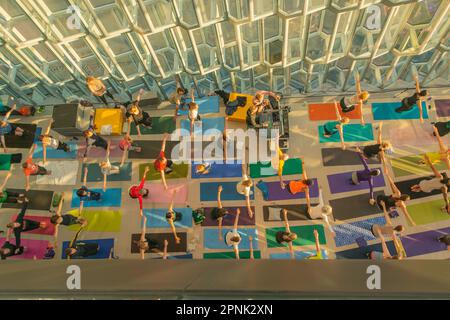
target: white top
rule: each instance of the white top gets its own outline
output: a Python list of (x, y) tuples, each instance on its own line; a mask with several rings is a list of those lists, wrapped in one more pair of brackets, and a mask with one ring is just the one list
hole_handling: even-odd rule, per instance
[(309, 214), (312, 220), (313, 219), (319, 219), (323, 218), (323, 214), (322, 209), (324, 206), (325, 205), (323, 199), (322, 191), (323, 190), (319, 189), (319, 204), (315, 206), (311, 206)]
[(434, 177), (436, 178), (434, 178), (430, 180), (424, 180), (420, 181), (419, 185), (422, 191), (426, 193), (429, 193), (433, 191), (434, 190), (438, 190), (442, 188), (443, 186), (443, 185), (440, 181), (441, 179)]
[(189, 119), (193, 120), (197, 119), (198, 115), (198, 109), (190, 109), (188, 115)]
[(236, 189), (238, 193), (243, 195), (246, 196), (250, 196), (252, 194), (251, 187), (246, 187), (242, 185), (242, 182), (249, 179), (248, 178), (248, 177), (245, 173), (243, 176), (243, 180), (237, 184)]
[[(232, 231), (228, 231), (225, 236), (225, 242), (227, 246), (232, 247), (230, 246), (235, 246), (239, 245), (242, 239), (239, 233), (238, 233), (237, 229), (233, 229)], [(234, 237), (239, 237), (239, 241), (237, 242), (231, 241), (231, 237), (232, 239)]]
[(106, 166), (101, 168), (101, 170), (102, 174), (107, 175), (116, 174), (120, 172), (120, 168), (117, 166), (113, 166), (110, 162), (109, 158), (107, 159), (106, 160)]
[(59, 144), (58, 140), (52, 137), (48, 136), (43, 138), (43, 142), (49, 147), (56, 149), (58, 148)]

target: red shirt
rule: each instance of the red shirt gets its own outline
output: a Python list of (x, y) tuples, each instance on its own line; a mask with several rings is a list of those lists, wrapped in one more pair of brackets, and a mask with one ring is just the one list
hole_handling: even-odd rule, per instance
[(28, 166), (27, 168), (23, 168), (23, 170), (26, 176), (35, 175), (37, 174), (38, 170), (38, 166), (32, 162), (32, 159), (27, 159), (26, 162)]
[(131, 144), (128, 139), (125, 138), (123, 139), (119, 142), (119, 147), (123, 152), (126, 148), (128, 149), (131, 145)]
[(143, 208), (142, 198), (142, 194), (140, 194), (140, 191), (143, 189), (146, 177), (144, 176), (141, 181), (141, 182), (138, 186), (134, 185), (135, 186), (130, 187), (129, 192), (129, 196), (134, 199), (138, 198), (140, 207), (141, 211)]
[(158, 157), (154, 162), (154, 167), (157, 171), (161, 171), (165, 169), (167, 165), (167, 162), (162, 160), (166, 159), (165, 158), (165, 154), (164, 151), (161, 151)]

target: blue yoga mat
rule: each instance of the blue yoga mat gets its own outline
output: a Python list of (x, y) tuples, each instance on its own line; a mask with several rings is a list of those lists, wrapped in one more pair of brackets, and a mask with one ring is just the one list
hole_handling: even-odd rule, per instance
[[(337, 259), (363, 259), (367, 260), (368, 259), (367, 254), (371, 252), (372, 251), (382, 252), (382, 248), (381, 243), (376, 243), (378, 244), (374, 244), (363, 247), (359, 247), (352, 249), (342, 251), (338, 252), (335, 253)], [(391, 255), (395, 255), (396, 253), (395, 247), (392, 241), (387, 241), (386, 244), (391, 254)]]
[[(302, 260), (314, 255), (316, 255), (316, 251), (294, 251), (294, 255), (296, 260)], [(270, 254), (270, 259), (291, 259), (291, 257), (290, 252), (284, 252), (282, 253), (274, 253)], [(323, 259), (328, 259), (327, 251), (322, 249), (321, 251)]]
[[(219, 111), (219, 97), (217, 96), (208, 96), (210, 97), (196, 98), (195, 101), (199, 106), (199, 114), (218, 113)], [(179, 113), (181, 115), (186, 115), (188, 114), (188, 110), (181, 110), (180, 108)], [(186, 109), (188, 103), (191, 102), (191, 99), (186, 99)]]
[[(175, 260), (184, 259), (182, 260), (189, 259), (193, 259), (193, 255), (191, 254), (184, 254), (182, 255), (167, 255), (167, 259), (170, 260)], [(162, 259), (162, 256), (158, 257), (154, 259)]]
[[(204, 243), (204, 249), (234, 249), (226, 245), (225, 240), (225, 236), (228, 231), (232, 231), (232, 228), (223, 228), (222, 230), (223, 240), (219, 240), (219, 229), (216, 228), (204, 229), (203, 239)], [(238, 228), (238, 232), (241, 236), (241, 241), (239, 245), (239, 250), (246, 250), (250, 249), (250, 243), (248, 237), (250, 234), (253, 238), (253, 249), (256, 250), (258, 249), (258, 243), (257, 232), (255, 228)]]
[[(357, 142), (370, 141), (374, 140), (373, 131), (372, 125), (370, 124), (360, 125), (362, 124), (345, 124), (343, 130), (344, 142)], [(340, 142), (340, 136), (338, 132), (330, 137), (324, 137), (324, 129), (323, 125), (318, 127), (319, 135), (319, 143), (334, 142)]]
[[(96, 243), (100, 246), (99, 251), (95, 256), (91, 256), (86, 258), (78, 258), (81, 259), (109, 259), (111, 250), (114, 246), (114, 239), (100, 239), (96, 240), (80, 240), (76, 242), (95, 243)], [(62, 259), (66, 259), (68, 257), (65, 253), (65, 249), (67, 249), (70, 243), (69, 241), (64, 241), (62, 245)], [(76, 258), (70, 258), (73, 259), (78, 259)]]
[[(237, 192), (236, 187), (239, 181), (235, 181), (233, 182), (209, 182), (200, 184), (200, 201), (217, 201), (217, 192), (219, 184), (224, 188), (221, 194), (221, 201), (245, 200), (245, 196)], [(254, 198), (254, 188), (252, 185), (251, 190), (253, 193), (249, 196), (252, 201)]]
[[(76, 143), (72, 142), (67, 142), (67, 144), (70, 148), (71, 152), (66, 152), (62, 150), (58, 150), (51, 148), (47, 147), (47, 159), (76, 159), (77, 157), (77, 152), (78, 146)], [(40, 159), (38, 158), (43, 158), (43, 152), (42, 143), (37, 141), (37, 145), (34, 152), (33, 157), (33, 158)]]
[(34, 143), (38, 143), (39, 141), (38, 142), (38, 138), (42, 133), (42, 129), (41, 127), (37, 127), (35, 132), (35, 136)]
[[(372, 103), (372, 108), (374, 120), (389, 120), (412, 119), (420, 119), (419, 110), (418, 105), (414, 105), (412, 109), (408, 111), (404, 112), (398, 113), (394, 110), (401, 106), (401, 102), (384, 102), (382, 103)], [(427, 107), (426, 102), (422, 101), (423, 119), (428, 119)]]
[[(100, 201), (84, 201), (83, 207), (121, 207), (121, 198), (122, 188), (114, 188), (106, 189), (106, 192), (103, 192), (103, 189), (94, 188), (89, 190), (91, 190), (96, 192), (100, 192), (102, 196)], [(80, 208), (80, 200), (76, 193), (77, 189), (73, 189), (72, 198), (71, 208)]]
[[(147, 219), (147, 228), (170, 228), (170, 226), (166, 219), (167, 208), (160, 209), (144, 209), (143, 212)], [(182, 214), (182, 219), (174, 223), (176, 228), (188, 228), (192, 227), (192, 208), (174, 208), (174, 211), (178, 212)]]
[[(224, 117), (218, 118), (204, 118), (200, 121), (194, 121), (194, 135), (214, 135), (221, 134), (224, 130)], [(190, 135), (190, 120), (186, 119), (181, 121), (181, 135)]]
[(199, 163), (192, 163), (191, 168), (191, 175), (192, 179), (220, 178), (237, 178), (242, 176), (242, 164), (238, 163), (229, 164), (223, 163), (211, 163), (211, 167), (208, 174), (201, 175), (196, 173), (196, 165)]
[(375, 224), (381, 225), (385, 225), (387, 223), (383, 215), (382, 217), (378, 217), (355, 222), (346, 224), (340, 224), (333, 226), (333, 228), (336, 234), (335, 241), (336, 247), (339, 247), (348, 245), (355, 244), (357, 239), (361, 237), (366, 241), (376, 240), (376, 238), (371, 231), (371, 227)]

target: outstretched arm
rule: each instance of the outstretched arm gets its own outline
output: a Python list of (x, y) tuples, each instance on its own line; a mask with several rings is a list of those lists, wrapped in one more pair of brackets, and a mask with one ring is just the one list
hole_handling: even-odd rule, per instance
[(227, 139), (228, 121), (228, 117), (225, 117), (224, 125), (223, 138), (222, 136), (223, 142), (223, 151), (225, 162), (227, 159)]
[(320, 243), (319, 234), (317, 230), (318, 229), (314, 229), (313, 234), (314, 232), (315, 242), (316, 250), (318, 256), (321, 252)]
[(176, 228), (174, 224), (173, 219), (169, 219), (169, 223), (171, 228), (174, 235), (175, 240), (178, 245), (181, 241), (181, 240), (177, 235)]
[(174, 200), (176, 195), (176, 191), (175, 189), (172, 193), (172, 196), (170, 205), (168, 209), (168, 212), (173, 212), (174, 202)]
[[(423, 115), (422, 99), (420, 95), (419, 96), (419, 100), (418, 105), (420, 118), (420, 122), (422, 123), (424, 122)], [(417, 73), (415, 76), (414, 74), (415, 85), (416, 89), (416, 93), (420, 94), (421, 91), (419, 81)]]
[(194, 102), (195, 102), (195, 98), (194, 93), (195, 92), (193, 88), (191, 90), (191, 101)]
[(388, 258), (388, 259), (392, 258), (392, 257), (386, 244), (385, 238), (384, 237), (380, 232), (379, 237), (381, 241), (382, 248), (383, 254), (383, 258)]
[(400, 207), (401, 210), (407, 219), (409, 223), (413, 226), (416, 226), (416, 224), (411, 217), (404, 202), (402, 200)]
[(392, 226), (392, 222), (386, 208), (386, 206), (384, 202), (384, 200), (381, 204), (383, 209), (383, 213), (385, 218), (386, 224), (388, 226)]
[(442, 175), (439, 172), (435, 167), (431, 161), (427, 153), (426, 155), (425, 153), (424, 157), (431, 170), (432, 170), (436, 178), (441, 179), (442, 179)]
[(336, 115), (336, 119), (339, 121), (343, 120), (342, 119), (341, 115), (340, 114), (337, 101), (335, 99), (334, 104), (334, 106)]
[(233, 228), (236, 230), (237, 230), (239, 221), (240, 213), (240, 209), (238, 208), (237, 207), (236, 214)]
[(284, 223), (285, 224), (285, 228), (287, 233), (291, 233), (290, 227), (287, 216), (288, 211), (285, 209), (282, 210)]
[(252, 236), (248, 236), (249, 244), (250, 256), (250, 260), (254, 260), (254, 254), (253, 245), (252, 240), (253, 242), (253, 238)]
[(12, 175), (11, 171), (9, 171), (4, 180), (1, 186), (0, 187), (0, 191), (3, 191), (9, 179)]
[(163, 255), (162, 259), (166, 260), (167, 258), (167, 256), (168, 242), (165, 238), (164, 242), (164, 246)]
[(446, 145), (443, 142), (441, 137), (440, 136), (438, 129), (433, 124), (433, 128), (434, 132), (439, 144), (440, 153), (443, 154), (447, 154), (448, 147), (447, 149)]
[[(127, 144), (124, 148), (122, 155), (121, 162), (120, 166), (123, 166), (124, 163), (127, 155), (128, 153), (128, 148)], [(127, 139), (128, 137), (128, 133), (125, 138)]]
[[(144, 216), (142, 219), (142, 225), (140, 241), (142, 242), (145, 241), (146, 237), (146, 230), (147, 218)], [(145, 258), (145, 251), (147, 250), (141, 249), (140, 250), (140, 256), (143, 261)]]
[(10, 110), (6, 113), (3, 119), (3, 121), (7, 121), (11, 115), (14, 110), (15, 110), (16, 106), (16, 104), (14, 104)]
[(221, 197), (221, 192), (223, 191), (223, 187), (220, 185), (218, 188), (218, 192), (217, 196), (218, 200), (217, 199), (218, 204), (218, 208), (220, 209), (222, 208)]
[[(356, 87), (356, 91), (358, 98), (361, 93), (362, 92), (361, 87), (359, 75), (358, 71), (355, 76)], [(363, 115), (363, 111), (362, 106), (363, 106), (363, 102), (360, 98), (359, 101), (358, 106), (360, 113), (360, 120), (362, 125), (365, 125), (365, 123)]]
[(382, 128), (383, 122), (380, 122), (378, 128), (378, 137), (377, 142), (378, 144), (382, 144)]

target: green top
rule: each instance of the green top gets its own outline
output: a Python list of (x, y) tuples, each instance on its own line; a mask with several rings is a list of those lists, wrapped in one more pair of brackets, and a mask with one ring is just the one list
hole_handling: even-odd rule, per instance
[(5, 191), (3, 191), (0, 196), (0, 203), (1, 203), (5, 202), (8, 196), (7, 192)]

